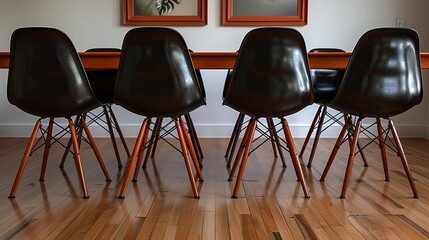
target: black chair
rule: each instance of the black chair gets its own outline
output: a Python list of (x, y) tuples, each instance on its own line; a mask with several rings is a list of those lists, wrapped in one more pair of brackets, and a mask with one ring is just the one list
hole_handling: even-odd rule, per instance
[[(346, 121), (347, 117), (345, 114), (340, 112), (332, 113), (328, 111), (328, 105), (334, 98), (344, 75), (344, 70), (324, 69), (311, 69), (310, 72), (313, 85), (314, 102), (320, 105), (314, 117), (298, 157), (302, 159), (307, 145), (313, 133), (314, 129), (317, 129), (314, 137), (313, 144), (308, 162), (307, 167), (311, 167), (321, 133), (328, 129), (331, 126), (336, 123), (343, 126), (342, 120)], [(317, 53), (344, 52), (344, 50), (335, 48), (317, 48), (310, 50), (310, 52)], [(363, 151), (359, 151), (364, 162), (366, 168), (368, 165)], [(360, 143), (358, 142), (359, 149), (361, 149)]]
[[(73, 145), (75, 162), (83, 193), (84, 198), (89, 198), (82, 165), (75, 126), (71, 118), (73, 116), (78, 116), (100, 106), (100, 102), (95, 97), (88, 82), (85, 71), (71, 40), (61, 31), (52, 28), (30, 27), (15, 30), (12, 35), (10, 49), (11, 53), (7, 92), (9, 102), (28, 113), (39, 117), (34, 127), (9, 197), (14, 198), (28, 160), (31, 153), (44, 145), (44, 153), (40, 181), (44, 181), (49, 151), (52, 144), (59, 141), (57, 140), (67, 133), (63, 133), (67, 128), (55, 123), (56, 118), (66, 118)], [(107, 180), (110, 178), (91, 134), (84, 120), (79, 123), (83, 129)], [(49, 118), (49, 123), (46, 129), (41, 126), (44, 118)], [(53, 136), (54, 125), (59, 127), (61, 131)], [(39, 129), (42, 134), (39, 140), (35, 143)], [(42, 144), (37, 145), (41, 139)]]
[[(88, 80), (95, 95), (101, 103), (102, 111), (96, 112), (94, 111), (84, 114), (84, 117), (88, 118), (87, 125), (96, 124), (103, 129), (108, 132), (111, 139), (116, 158), (118, 165), (118, 169), (123, 167), (116, 141), (114, 130), (116, 131), (126, 152), (128, 159), (131, 155), (116, 117), (112, 109), (114, 102), (113, 98), (117, 72), (116, 68), (111, 70), (91, 70), (87, 71)], [(111, 48), (93, 48), (86, 51), (87, 52), (121, 52), (121, 49)], [(60, 167), (63, 168), (66, 157), (69, 151), (65, 151)], [(68, 149), (71, 145), (71, 142), (69, 142)]]
[[(419, 42), (418, 34), (414, 30), (402, 28), (380, 28), (368, 31), (359, 40), (354, 49), (342, 82), (335, 97), (329, 106), (345, 113), (349, 116), (339, 136), (320, 180), (324, 180), (335, 158), (337, 152), (345, 138), (351, 138), (352, 142), (342, 190), (340, 197), (344, 199), (351, 176), (357, 142), (360, 132), (373, 139), (368, 143), (377, 141), (380, 148), (386, 181), (389, 181), (389, 175), (386, 154), (386, 146), (396, 151), (401, 160), (415, 199), (418, 194), (402, 147), (391, 117), (403, 113), (421, 102), (423, 97)], [(375, 123), (368, 126), (361, 126), (364, 118), (375, 118)], [(373, 134), (370, 130), (371, 126), (376, 126), (378, 134)], [(386, 119), (388, 123), (387, 128), (383, 128), (381, 119)], [(349, 129), (353, 130), (350, 134), (346, 134)], [(393, 141), (390, 137), (389, 132), (393, 137)]]
[[(286, 169), (286, 165), (279, 138), (276, 130), (276, 126), (272, 118), (266, 118), (267, 125), (259, 124), (259, 127), (257, 124), (256, 132), (260, 133), (259, 137), (253, 140), (254, 142), (262, 138), (264, 138), (262, 142), (249, 153), (250, 154), (265, 143), (265, 142), (270, 141), (273, 150), (274, 156), (277, 158), (279, 154), (282, 162), (282, 166)], [(226, 167), (230, 169), (231, 164), (239, 138), (241, 132), (245, 130), (242, 126), (248, 123), (248, 120), (244, 121), (246, 116), (242, 113), (239, 113), (231, 134), (226, 151), (224, 157), (227, 158), (227, 163)], [(232, 69), (228, 69), (223, 90), (222, 99), (224, 100), (230, 83), (233, 71)]]
[(186, 131), (182, 116), (205, 104), (204, 100), (187, 46), (182, 36), (177, 31), (167, 28), (147, 27), (145, 28), (136, 28), (129, 31), (124, 38), (115, 92), (115, 102), (132, 112), (146, 117), (142, 124), (123, 182), (119, 197), (123, 199), (134, 167), (135, 169), (133, 181), (136, 181), (144, 152), (149, 130), (148, 126), (152, 118), (170, 118), (174, 120), (192, 189), (195, 198), (200, 198), (188, 154), (190, 154), (199, 179), (203, 181), (202, 175), (192, 142)]
[(240, 166), (232, 197), (236, 198), (242, 180), (258, 119), (263, 118), (279, 118), (284, 132), (288, 148), (298, 179), (301, 184), (305, 197), (309, 197), (300, 164), (296, 154), (294, 144), (287, 121), (284, 117), (297, 112), (313, 103), (313, 95), (306, 49), (304, 39), (297, 30), (285, 28), (258, 28), (249, 32), (243, 39), (228, 88), (223, 103), (239, 112), (251, 117), (234, 162), (228, 180), (232, 182), (236, 169)]

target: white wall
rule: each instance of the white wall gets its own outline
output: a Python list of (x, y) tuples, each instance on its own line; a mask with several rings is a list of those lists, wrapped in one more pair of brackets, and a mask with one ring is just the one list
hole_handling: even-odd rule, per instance
[[(10, 36), (14, 29), (24, 26), (50, 26), (59, 28), (68, 34), (79, 51), (94, 47), (120, 47), (125, 34), (131, 27), (120, 25), (120, 0), (40, 0), (36, 1), (24, 0), (0, 0), (0, 51), (9, 51), (9, 44)], [(429, 52), (429, 29), (426, 24), (429, 19), (426, 11), (429, 7), (429, 0), (309, 0), (309, 20), (307, 26), (297, 28), (304, 36), (308, 49), (316, 47), (337, 47), (351, 51), (359, 37), (366, 31), (374, 27), (394, 26), (397, 17), (406, 18), (406, 26), (414, 28), (420, 33), (422, 51)], [(243, 37), (252, 27), (220, 27), (221, 0), (209, 0), (208, 9), (209, 17), (207, 26), (201, 27), (175, 27), (185, 38), (189, 47), (195, 51), (236, 51)], [(202, 107), (193, 113), (193, 117), (201, 137), (223, 137), (228, 136), (237, 114), (227, 107), (221, 105), (221, 96), (226, 70), (208, 70), (203, 72), (204, 81), (207, 92), (207, 106)], [(7, 70), (0, 70), (0, 136), (28, 136), (35, 118), (21, 111), (7, 102), (6, 91)], [(402, 136), (429, 138), (429, 97), (425, 96), (423, 103), (402, 116), (395, 118), (395, 123)], [(288, 118), (296, 137), (304, 137), (317, 106), (312, 106)], [(135, 136), (142, 118), (117, 107), (116, 111), (126, 134), (130, 136)], [(428, 75), (425, 70), (425, 92), (429, 92)]]

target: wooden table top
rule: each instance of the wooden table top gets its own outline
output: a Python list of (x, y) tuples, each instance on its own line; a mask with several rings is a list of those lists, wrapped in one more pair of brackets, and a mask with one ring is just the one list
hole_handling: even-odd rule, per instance
[[(233, 68), (237, 54), (236, 52), (192, 52), (191, 54), (195, 68), (200, 69), (229, 69)], [(110, 52), (79, 52), (82, 62), (86, 69), (90, 70), (97, 69), (116, 69), (119, 64), (120, 53)], [(345, 69), (351, 54), (350, 52), (340, 53), (333, 53), (328, 52), (324, 53), (309, 53), (309, 63), (311, 68), (316, 69)], [(9, 60), (10, 52), (0, 52), (0, 67), (5, 69), (9, 67)], [(429, 53), (421, 53), (421, 65), (422, 69), (429, 69)]]

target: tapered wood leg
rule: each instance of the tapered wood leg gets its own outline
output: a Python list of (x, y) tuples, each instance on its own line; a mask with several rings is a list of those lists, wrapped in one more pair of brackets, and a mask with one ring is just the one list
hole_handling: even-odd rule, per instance
[(179, 119), (175, 119), (175, 123), (178, 134), (181, 147), (185, 164), (188, 174), (189, 179), (190, 181), (194, 196), (196, 199), (200, 198), (198, 190), (196, 184), (195, 180), (190, 161), (184, 136), (184, 131), (186, 130), (183, 130)]
[(26, 148), (25, 152), (20, 165), (13, 185), (9, 195), (9, 198), (15, 198), (16, 192), (23, 175), (24, 170), (27, 164), (34, 143), (41, 124), (41, 119), (39, 119), (36, 123), (34, 127)]
[(197, 175), (199, 179), (199, 181), (204, 181), (204, 179), (200, 168), (200, 164), (194, 148), (194, 145), (187, 133), (185, 125), (182, 119), (180, 118), (179, 117), (180, 126), (181, 124), (183, 134), (185, 141), (190, 153), (191, 157), (192, 160), (197, 173)]
[(106, 105), (102, 105), (103, 111), (103, 113), (106, 119), (108, 130), (111, 140), (114, 150), (117, 161), (118, 167), (120, 169), (123, 167), (120, 156), (117, 144), (116, 143), (116, 139), (114, 134), (112, 125), (108, 110)]
[(52, 118), (50, 118), (49, 123), (47, 130), (45, 142), (43, 158), (41, 171), (39, 181), (44, 181), (46, 170), (49, 153), (49, 151), (51, 147), (52, 134), (54, 119)]
[(146, 150), (144, 161), (142, 167), (144, 169), (146, 169), (148, 160), (149, 160), (150, 155), (152, 148), (154, 144), (154, 142), (158, 133), (157, 132), (158, 125), (160, 121), (160, 118), (157, 118), (154, 125), (151, 135), (148, 142), (147, 143), (147, 152)]
[(112, 109), (110, 104), (109, 103), (108, 108), (111, 118), (113, 121), (115, 125), (116, 130), (120, 138), (126, 152), (128, 158), (131, 155), (128, 147), (122, 132), (116, 117)]
[(275, 142), (277, 147), (277, 150), (280, 156), (280, 158), (282, 162), (282, 167), (285, 168), (287, 167), (281, 145), (280, 144), (280, 140), (278, 136), (277, 131), (276, 131), (274, 122), (272, 118), (269, 118), (269, 120), (267, 119), (269, 123), (268, 124), (270, 127), (270, 124), (274, 135)]
[(129, 162), (128, 167), (125, 173), (122, 186), (118, 198), (122, 199), (125, 198), (125, 194), (129, 183), (130, 181), (131, 175), (137, 159), (139, 151), (140, 151), (141, 145), (143, 141), (143, 136), (145, 135), (145, 131), (147, 131), (147, 125), (148, 121), (149, 120), (145, 119), (142, 124), (138, 135), (135, 144), (134, 149)]
[(151, 156), (151, 158), (154, 158), (155, 152), (156, 152), (157, 144), (159, 140), (160, 132), (162, 126), (163, 118), (157, 118), (157, 122), (159, 119), (159, 123), (158, 126), (155, 130), (156, 133), (153, 145)]
[(244, 121), (245, 115), (241, 113), (240, 113), (238, 117), (238, 122), (237, 129), (238, 130), (234, 129), (235, 133), (233, 138), (231, 135), (231, 139), (233, 140), (231, 150), (230, 150), (227, 164), (227, 168), (230, 168), (232, 159), (233, 159), (236, 146), (237, 145), (241, 129)]
[[(64, 152), (63, 155), (61, 162), (59, 166), (60, 169), (62, 169), (64, 168), (64, 164), (69, 152), (71, 147), (72, 147), (72, 141), (73, 140), (69, 139), (68, 143)], [(79, 124), (79, 122), (82, 116), (81, 115), (77, 115), (75, 119), (74, 126), (78, 126)], [(79, 129), (80, 133), (79, 132), (78, 136), (81, 136), (82, 130), (82, 128)]]
[(357, 144), (358, 150), (364, 163), (364, 167), (369, 167), (369, 166), (366, 159), (363, 149), (361, 146), (360, 141), (358, 141)]
[[(185, 119), (186, 122), (188, 126), (188, 131), (186, 132), (190, 134), (189, 135), (195, 151), (197, 158), (198, 163), (201, 170), (203, 167), (201, 154), (200, 152), (201, 148), (198, 148), (199, 142), (196, 135), (195, 128), (193, 128), (193, 123), (189, 113), (184, 115)], [(186, 127), (182, 129), (185, 131), (186, 131)], [(187, 135), (189, 134), (185, 134)]]
[(83, 198), (89, 198), (86, 182), (81, 160), (80, 153), (80, 147), (78, 143), (75, 127), (72, 120), (70, 118), (68, 119), (69, 123), (69, 128), (70, 130), (72, 143), (74, 151), (74, 155), (75, 163), (78, 175), (80, 180), (81, 186), (83, 193)]
[(185, 114), (187, 124), (190, 131), (190, 135), (191, 139), (194, 144), (194, 147), (195, 151), (199, 157), (199, 162), (201, 162), (201, 159), (205, 157), (204, 156), (198, 137), (193, 121), (190, 115), (190, 113), (186, 113), (188, 114)]
[[(257, 120), (253, 118), (252, 118), (249, 123), (248, 128), (247, 126), (248, 131), (249, 129), (248, 136), (246, 139), (245, 148), (240, 166), (240, 167), (236, 181), (236, 183), (232, 194), (232, 198), (237, 198), (237, 196), (242, 180), (249, 155), (250, 150), (257, 124)], [(238, 153), (237, 156), (239, 155)]]
[(320, 181), (324, 181), (329, 170), (333, 162), (338, 151), (346, 133), (348, 130), (349, 126), (351, 123), (351, 117), (347, 118), (346, 119), (346, 120), (338, 138), (334, 146), (328, 161), (326, 165), (322, 175), (320, 179)]
[[(361, 146), (360, 142), (358, 139), (357, 145), (358, 149), (364, 163), (364, 167), (368, 167), (369, 166), (366, 159), (363, 149)], [(352, 143), (352, 139), (349, 137), (348, 139), (349, 147), (351, 147)], [(346, 122), (348, 118), (348, 114), (345, 114), (344, 112), (344, 121)], [(350, 132), (353, 125), (351, 123), (349, 126), (349, 129), (350, 127), (349, 132)]]
[(269, 123), (269, 119), (271, 118), (266, 118), (270, 140), (274, 155), (274, 157), (278, 157), (276, 146), (276, 142), (274, 138), (274, 130), (272, 128), (271, 124)]
[(239, 124), (240, 120), (240, 116), (245, 115), (240, 113), (239, 116), (238, 116), (234, 126), (233, 131), (229, 140), (228, 144), (224, 157), (228, 157), (230, 153), (235, 137), (239, 132), (240, 131)]
[(385, 144), (384, 142), (383, 129), (382, 127), (380, 118), (377, 118), (377, 126), (378, 134), (379, 146), (382, 158), (383, 166), (385, 177), (385, 181), (390, 181), (389, 173), (388, 169), (388, 165), (387, 161)]
[(393, 136), (397, 149), (398, 153), (407, 176), (408, 180), (413, 192), (414, 198), (418, 198), (419, 196), (409, 167), (407, 159), (406, 159), (404, 151), (401, 143), (396, 130), (391, 119), (390, 121), (390, 118), (388, 124)]
[(282, 118), (281, 120), (284, 133), (288, 147), (292, 161), (296, 174), (298, 179), (301, 184), (304, 194), (305, 199), (310, 197), (308, 193), (306, 185), (301, 167), (299, 160), (296, 153), (294, 143), (288, 123), (286, 119)]
[(343, 183), (342, 191), (340, 197), (341, 198), (345, 198), (346, 193), (348, 185), (349, 184), (352, 171), (353, 163), (354, 161), (356, 148), (359, 136), (361, 126), (361, 122), (362, 120), (360, 117), (356, 123), (353, 136), (352, 143), (350, 150), (348, 162)]
[(326, 106), (322, 106), (322, 112), (319, 120), (318, 125), (315, 136), (313, 141), (313, 145), (311, 149), (311, 152), (307, 166), (307, 167), (311, 167), (313, 160), (317, 147), (318, 143), (323, 127), (323, 122), (324, 124), (327, 108)]
[[(245, 148), (248, 143), (249, 139), (250, 132), (252, 127), (250, 124), (250, 120), (246, 128), (246, 130), (241, 143), (238, 150), (237, 154), (236, 154), (232, 169), (231, 170), (229, 176), (228, 181), (232, 181), (236, 170), (237, 170), (237, 168), (240, 163), (240, 159), (242, 159)], [(251, 141), (254, 139), (250, 140)]]
[(314, 117), (308, 132), (302, 147), (298, 157), (302, 159), (304, 153), (308, 143), (315, 128), (317, 123), (320, 122), (319, 119), (320, 114), (322, 110), (323, 106), (319, 106), (319, 107)]
[(145, 148), (145, 144), (147, 141), (149, 133), (149, 126), (151, 122), (151, 120), (149, 117), (147, 126), (143, 136), (143, 140), (140, 149), (140, 153), (139, 151), (137, 162), (134, 173), (133, 180), (131, 181), (136, 182), (137, 180), (140, 169), (140, 165), (141, 166), (144, 153)]
[(82, 118), (82, 127), (84, 130), (90, 143), (92, 149), (101, 168), (105, 176), (106, 180), (107, 181), (111, 181), (111, 179), (108, 172), (106, 167), (103, 161), (97, 146), (89, 129), (85, 121), (85, 118)]

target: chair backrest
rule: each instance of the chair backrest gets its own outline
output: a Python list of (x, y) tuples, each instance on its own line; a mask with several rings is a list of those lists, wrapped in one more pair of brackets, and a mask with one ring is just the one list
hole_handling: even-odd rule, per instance
[(406, 111), (422, 101), (423, 96), (421, 68), (420, 63), (420, 51), (418, 34), (413, 29), (399, 28), (378, 28), (366, 32), (359, 40), (354, 49), (341, 84), (332, 105), (339, 110), (355, 115), (365, 117), (387, 117), (396, 115)]
[(133, 112), (144, 116), (157, 117), (174, 117), (182, 115), (195, 109), (205, 103), (198, 81), (189, 51), (183, 38), (178, 32), (172, 29), (159, 27), (143, 27), (130, 30), (126, 35), (123, 42), (122, 51), (115, 91), (115, 103), (120, 105)]
[[(310, 72), (313, 85), (314, 97), (314, 102), (316, 103), (323, 104), (328, 103), (333, 100), (335, 96), (342, 79), (344, 75), (345, 70), (323, 69), (311, 69)], [(318, 53), (329, 52), (345, 52), (344, 50), (336, 48), (315, 48), (310, 50), (310, 52)]]
[(8, 79), (8, 98), (9, 102), (26, 112), (41, 117), (60, 117), (71, 116), (86, 112), (100, 105), (93, 94), (77, 52), (69, 38), (62, 32), (56, 29), (41, 27), (29, 27), (15, 30), (11, 36), (10, 57), (10, 65)]
[[(117, 69), (110, 69), (108, 70), (93, 70), (87, 71), (87, 76), (93, 91), (98, 100), (104, 103), (114, 103), (114, 91), (117, 73)], [(85, 51), (87, 52), (121, 52), (121, 50), (117, 48), (92, 48)]]
[(307, 53), (304, 40), (301, 34), (297, 31), (293, 29), (283, 28), (259, 28), (251, 31), (245, 36), (238, 51), (238, 55), (224, 100), (224, 104), (229, 106), (240, 112), (250, 116), (263, 117), (279, 117), (294, 113), (300, 110), (313, 102), (313, 95)]

